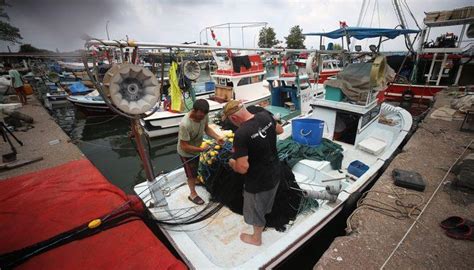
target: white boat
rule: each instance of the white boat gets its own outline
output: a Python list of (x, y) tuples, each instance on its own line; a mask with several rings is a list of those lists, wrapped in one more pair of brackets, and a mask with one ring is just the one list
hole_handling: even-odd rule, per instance
[(83, 112), (86, 116), (109, 115), (114, 114), (112, 112), (99, 94), (97, 90), (92, 91), (92, 92), (85, 95), (71, 95), (67, 97), (67, 100), (73, 104), (79, 111)]
[[(85, 95), (72, 95), (67, 97), (67, 100), (73, 104), (76, 108), (87, 116), (91, 116), (110, 115), (114, 114), (107, 105), (97, 90), (92, 91), (92, 92)], [(202, 96), (209, 96), (210, 92), (199, 92), (201, 93), (196, 93), (196, 97), (199, 98)]]
[(69, 102), (68, 103), (67, 97), (68, 99), (68, 93), (63, 90), (57, 90), (57, 91), (49, 93), (45, 93), (47, 94), (43, 97), (45, 107), (51, 110), (54, 109), (62, 107), (67, 106)]
[[(314, 111), (303, 119), (316, 119), (324, 121), (323, 137), (333, 141), (342, 146), (343, 152), (342, 166), (340, 170), (333, 169), (329, 161), (301, 160), (293, 166), (292, 171), (299, 186), (306, 190), (323, 191), (328, 182), (334, 186), (340, 183), (342, 188), (335, 202), (318, 200), (319, 207), (311, 211), (299, 214), (294, 222), (283, 233), (270, 228), (263, 232), (262, 246), (252, 246), (244, 243), (239, 239), (240, 232), (251, 232), (251, 226), (245, 224), (241, 215), (234, 213), (225, 206), (210, 218), (195, 224), (175, 226), (159, 225), (162, 231), (189, 267), (193, 269), (242, 269), (273, 268), (288, 257), (321, 229), (340, 212), (353, 194), (358, 194), (376, 177), (377, 173), (391, 157), (404, 140), (412, 125), (412, 116), (402, 108), (379, 102), (376, 98), (376, 92), (370, 91), (365, 102), (361, 105), (340, 101), (329, 100), (328, 96), (311, 100), (311, 106)], [(157, 177), (154, 182), (137, 184), (133, 189), (147, 205), (156, 198), (157, 192), (168, 191), (167, 205), (147, 208), (156, 220), (172, 220), (196, 213), (207, 206), (195, 206), (187, 198), (189, 191), (186, 185), (186, 176), (182, 168), (165, 175)], [(355, 175), (353, 162), (363, 163), (367, 166), (362, 173)], [(211, 195), (202, 187), (197, 187), (197, 192), (207, 203)], [(278, 139), (286, 139), (293, 131), (291, 125), (287, 125), (284, 132)], [(341, 120), (346, 127), (341, 136)]]
[[(263, 79), (265, 72), (261, 59), (259, 55), (249, 55), (251, 66), (248, 70), (242, 66), (239, 72), (234, 71), (232, 65), (227, 65), (217, 58), (218, 68), (211, 76), (215, 83), (215, 92), (208, 96), (199, 97), (206, 99), (210, 106), (209, 117), (212, 118), (217, 112), (221, 110), (227, 101), (231, 99), (241, 100), (247, 105), (253, 105), (268, 101), (270, 97), (270, 92), (263, 85)], [(173, 134), (178, 132), (179, 124), (186, 112), (178, 113), (166, 110), (162, 106), (159, 111), (140, 121), (144, 127), (145, 131), (150, 138)]]

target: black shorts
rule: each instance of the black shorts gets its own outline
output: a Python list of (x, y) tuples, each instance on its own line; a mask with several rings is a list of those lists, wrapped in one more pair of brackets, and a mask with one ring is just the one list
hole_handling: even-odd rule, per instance
[(198, 174), (199, 162), (199, 157), (184, 157), (180, 155), (180, 157), (181, 161), (182, 161), (186, 176), (189, 178), (197, 178)]

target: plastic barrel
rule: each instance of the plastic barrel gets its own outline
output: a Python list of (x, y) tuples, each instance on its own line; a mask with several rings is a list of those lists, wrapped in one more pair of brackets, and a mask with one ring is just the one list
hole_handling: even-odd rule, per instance
[(324, 127), (324, 121), (317, 119), (293, 119), (292, 122), (292, 139), (297, 142), (301, 144), (312, 146), (317, 146), (321, 143)]

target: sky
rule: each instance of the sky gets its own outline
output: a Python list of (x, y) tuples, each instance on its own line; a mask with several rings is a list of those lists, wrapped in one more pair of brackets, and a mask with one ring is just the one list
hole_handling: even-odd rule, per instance
[[(80, 39), (83, 34), (98, 38), (107, 38), (106, 25), (111, 39), (125, 39), (127, 35), (132, 40), (165, 43), (200, 42), (200, 31), (202, 42), (206, 40), (204, 29), (209, 26), (231, 22), (265, 22), (276, 31), (277, 39), (284, 41), (291, 27), (298, 25), (306, 32), (332, 31), (339, 27), (339, 21), (345, 21), (350, 26), (357, 26), (363, 0), (241, 0), (237, 1), (223, 0), (64, 0), (6, 0), (12, 7), (5, 7), (12, 25), (18, 27), (23, 38), (22, 42), (43, 49), (69, 51), (84, 48), (84, 41)], [(391, 0), (366, 0), (366, 6), (361, 26), (394, 28), (398, 23)], [(434, 11), (452, 9), (472, 5), (472, 0), (398, 0), (407, 3), (421, 26), (425, 11)], [(259, 28), (245, 28), (243, 38), (241, 29), (232, 29), (230, 36), (230, 45), (249, 48), (257, 46)], [(405, 50), (403, 38), (399, 38), (384, 43), (382, 49), (386, 51)], [(223, 45), (229, 45), (228, 29), (215, 29), (217, 37)], [(305, 43), (307, 48), (319, 48), (319, 38), (307, 37)], [(7, 44), (14, 52), (19, 48), (0, 40), (0, 51), (7, 51)], [(409, 28), (417, 28), (405, 7), (405, 14)], [(357, 42), (365, 49), (376, 40)]]

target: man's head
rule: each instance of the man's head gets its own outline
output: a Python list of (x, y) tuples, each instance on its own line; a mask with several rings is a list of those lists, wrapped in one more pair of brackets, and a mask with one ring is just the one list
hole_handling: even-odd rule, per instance
[(9, 63), (5, 63), (4, 65), (4, 69), (8, 71), (8, 70), (12, 69), (12, 65)]
[(208, 113), (209, 111), (209, 104), (206, 100), (202, 99), (199, 99), (195, 101), (193, 105), (193, 118), (196, 120), (200, 121), (204, 119)]
[(250, 112), (248, 112), (244, 105), (240, 102), (235, 100), (231, 100), (224, 106), (223, 111), (223, 120), (227, 119), (228, 118), (234, 125), (239, 126), (244, 122), (248, 120), (252, 115)]

